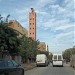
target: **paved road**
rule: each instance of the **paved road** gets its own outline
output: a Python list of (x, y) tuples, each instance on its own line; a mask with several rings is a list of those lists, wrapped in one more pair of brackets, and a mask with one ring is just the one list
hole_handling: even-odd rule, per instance
[(26, 75), (75, 75), (75, 70), (70, 67), (69, 66), (68, 64), (64, 64), (64, 67), (52, 67), (51, 63), (48, 67), (37, 67), (31, 70), (26, 71), (25, 74)]

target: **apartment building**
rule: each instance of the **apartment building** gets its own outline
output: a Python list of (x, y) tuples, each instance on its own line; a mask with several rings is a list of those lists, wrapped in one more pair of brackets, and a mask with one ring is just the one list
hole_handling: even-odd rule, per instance
[(24, 35), (28, 37), (28, 32), (18, 21), (14, 20), (9, 20), (9, 27), (12, 28), (18, 33), (19, 37), (22, 37)]
[(36, 40), (36, 13), (33, 8), (31, 8), (31, 12), (29, 12), (29, 34), (28, 32), (29, 37), (30, 37), (34, 40)]
[(38, 50), (42, 51), (46, 51), (46, 46), (45, 42), (40, 42), (38, 46)]

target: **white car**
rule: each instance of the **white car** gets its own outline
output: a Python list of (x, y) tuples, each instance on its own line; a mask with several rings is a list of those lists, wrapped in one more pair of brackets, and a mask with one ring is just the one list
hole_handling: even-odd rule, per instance
[(63, 68), (63, 58), (62, 54), (53, 54), (52, 63), (53, 67), (56, 66), (62, 66)]

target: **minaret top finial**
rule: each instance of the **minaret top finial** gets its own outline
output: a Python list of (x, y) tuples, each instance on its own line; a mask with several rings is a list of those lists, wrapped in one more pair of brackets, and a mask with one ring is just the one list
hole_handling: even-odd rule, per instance
[(34, 10), (32, 7), (31, 9), (32, 13)]

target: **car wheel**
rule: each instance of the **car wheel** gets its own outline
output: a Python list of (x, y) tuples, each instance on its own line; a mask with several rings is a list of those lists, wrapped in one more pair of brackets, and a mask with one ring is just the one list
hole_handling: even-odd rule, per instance
[(54, 68), (54, 65), (53, 66)]
[(24, 75), (24, 69), (22, 72), (22, 75)]
[(62, 66), (63, 68), (63, 65)]
[(38, 65), (35, 66), (40, 67)]

